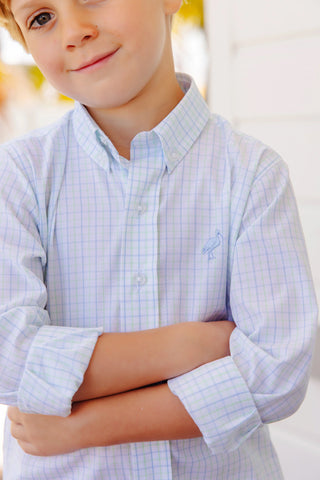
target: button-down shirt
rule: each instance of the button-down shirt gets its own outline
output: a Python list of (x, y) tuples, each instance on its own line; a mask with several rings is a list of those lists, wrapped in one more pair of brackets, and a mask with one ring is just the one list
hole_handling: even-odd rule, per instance
[(168, 382), (202, 432), (203, 438), (174, 441), (144, 442), (117, 446), (85, 449), (70, 454), (53, 457), (35, 457), (26, 455), (11, 436), (7, 425), (5, 435), (5, 480), (102, 479), (120, 480), (281, 479), (282, 473), (269, 437), (267, 424), (292, 414), (302, 401), (306, 389), (316, 318), (316, 305), (304, 242), (286, 166), (276, 153), (261, 143), (232, 129), (229, 123), (217, 115), (211, 115), (195, 84), (186, 76), (178, 76), (186, 95), (173, 111), (152, 131), (139, 133), (132, 141), (130, 162), (120, 157), (111, 142), (90, 117), (86, 109), (79, 104), (59, 122), (0, 147), (0, 263), (0, 402), (18, 406), (22, 411), (65, 416), (70, 412), (72, 397), (80, 385), (98, 336), (104, 331), (131, 331), (158, 327), (182, 321), (230, 319), (237, 325), (230, 338), (230, 356), (205, 365)]

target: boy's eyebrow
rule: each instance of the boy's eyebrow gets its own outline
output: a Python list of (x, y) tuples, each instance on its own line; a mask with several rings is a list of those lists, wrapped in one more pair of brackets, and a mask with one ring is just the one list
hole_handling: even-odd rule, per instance
[(19, 2), (17, 7), (14, 9), (12, 9), (12, 13), (15, 15), (17, 12), (21, 12), (25, 10), (27, 10), (33, 7), (35, 3), (34, 0), (28, 0), (30, 1), (23, 2)]

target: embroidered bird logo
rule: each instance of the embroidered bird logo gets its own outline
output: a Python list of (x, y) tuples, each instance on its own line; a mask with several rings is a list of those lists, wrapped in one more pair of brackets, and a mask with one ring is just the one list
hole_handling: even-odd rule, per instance
[(208, 254), (208, 259), (211, 260), (215, 258), (214, 251), (214, 250), (221, 245), (223, 238), (222, 233), (218, 230), (216, 230), (215, 235), (215, 236), (209, 239), (205, 245), (202, 250), (202, 254), (204, 255)]

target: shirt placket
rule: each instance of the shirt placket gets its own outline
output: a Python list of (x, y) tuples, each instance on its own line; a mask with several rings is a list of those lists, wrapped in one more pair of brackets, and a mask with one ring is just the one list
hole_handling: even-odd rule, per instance
[(131, 148), (131, 160), (126, 188), (125, 209), (121, 253), (121, 282), (120, 291), (121, 331), (127, 331), (140, 330), (159, 327), (158, 264), (158, 220), (160, 185), (165, 168), (159, 140), (151, 133), (141, 133)]
[[(158, 261), (158, 244), (159, 240), (158, 221), (161, 179), (165, 173), (165, 165), (160, 141), (154, 133), (140, 133), (132, 143), (130, 165), (126, 188), (125, 209), (121, 255), (121, 286), (122, 290), (121, 299), (121, 331), (130, 331), (156, 328), (160, 326), (159, 310)], [(171, 480), (171, 472), (170, 447), (169, 442), (143, 442), (131, 445), (132, 480)]]

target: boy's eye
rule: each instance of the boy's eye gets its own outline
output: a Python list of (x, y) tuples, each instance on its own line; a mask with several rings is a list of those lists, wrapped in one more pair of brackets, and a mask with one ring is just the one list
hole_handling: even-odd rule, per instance
[(29, 28), (38, 28), (45, 25), (47, 23), (51, 20), (52, 16), (52, 14), (48, 12), (44, 12), (35, 16), (32, 20), (29, 25)]

